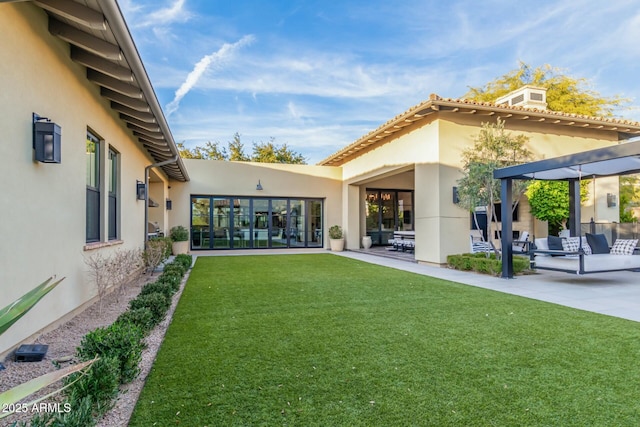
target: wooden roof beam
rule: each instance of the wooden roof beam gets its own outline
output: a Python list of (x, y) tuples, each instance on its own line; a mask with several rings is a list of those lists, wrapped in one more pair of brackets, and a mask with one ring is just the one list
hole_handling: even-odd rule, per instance
[(35, 3), (42, 8), (59, 16), (94, 30), (106, 31), (106, 21), (104, 15), (101, 13), (74, 1), (66, 0), (36, 0)]

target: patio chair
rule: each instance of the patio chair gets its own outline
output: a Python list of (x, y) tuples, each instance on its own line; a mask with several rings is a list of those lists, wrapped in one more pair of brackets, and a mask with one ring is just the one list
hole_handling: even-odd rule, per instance
[(479, 230), (472, 230), (470, 234), (470, 249), (471, 253), (487, 252), (491, 252), (492, 250), (490, 243), (483, 240)]
[(529, 251), (529, 247), (530, 243), (528, 239), (529, 239), (529, 232), (527, 231), (523, 231), (517, 241), (514, 241), (512, 245), (512, 252), (515, 253), (528, 253)]

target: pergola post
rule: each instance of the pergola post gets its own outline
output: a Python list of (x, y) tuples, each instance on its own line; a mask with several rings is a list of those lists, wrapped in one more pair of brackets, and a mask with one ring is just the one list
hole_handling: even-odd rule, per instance
[(513, 203), (512, 186), (512, 178), (505, 178), (501, 180), (501, 216), (502, 228), (501, 239), (502, 261), (502, 278), (513, 278), (514, 274), (512, 245), (513, 241), (512, 222), (512, 207)]
[(569, 191), (569, 216), (568, 227), (570, 231), (570, 236), (581, 236), (580, 223), (581, 211), (580, 188), (580, 179), (568, 179)]

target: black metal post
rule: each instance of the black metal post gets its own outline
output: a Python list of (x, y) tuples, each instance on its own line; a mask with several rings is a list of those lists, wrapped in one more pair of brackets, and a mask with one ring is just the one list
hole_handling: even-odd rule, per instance
[(568, 181), (569, 189), (569, 220), (568, 225), (570, 232), (570, 236), (581, 236), (580, 223), (581, 211), (580, 188), (580, 180), (576, 179), (571, 179)]
[(512, 189), (512, 178), (506, 178), (501, 180), (501, 208), (502, 230), (501, 240), (502, 258), (502, 278), (513, 278), (514, 274), (513, 263), (513, 257), (512, 246), (513, 242), (512, 221), (512, 206), (513, 202)]

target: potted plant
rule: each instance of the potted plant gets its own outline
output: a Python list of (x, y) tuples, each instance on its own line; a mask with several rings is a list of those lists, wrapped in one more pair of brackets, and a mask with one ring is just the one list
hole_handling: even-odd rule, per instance
[(171, 228), (170, 233), (170, 237), (172, 241), (172, 253), (175, 255), (188, 253), (189, 247), (189, 232), (184, 226), (178, 225)]
[(337, 225), (334, 225), (329, 228), (330, 245), (331, 251), (344, 251), (344, 240), (343, 231), (341, 227)]

